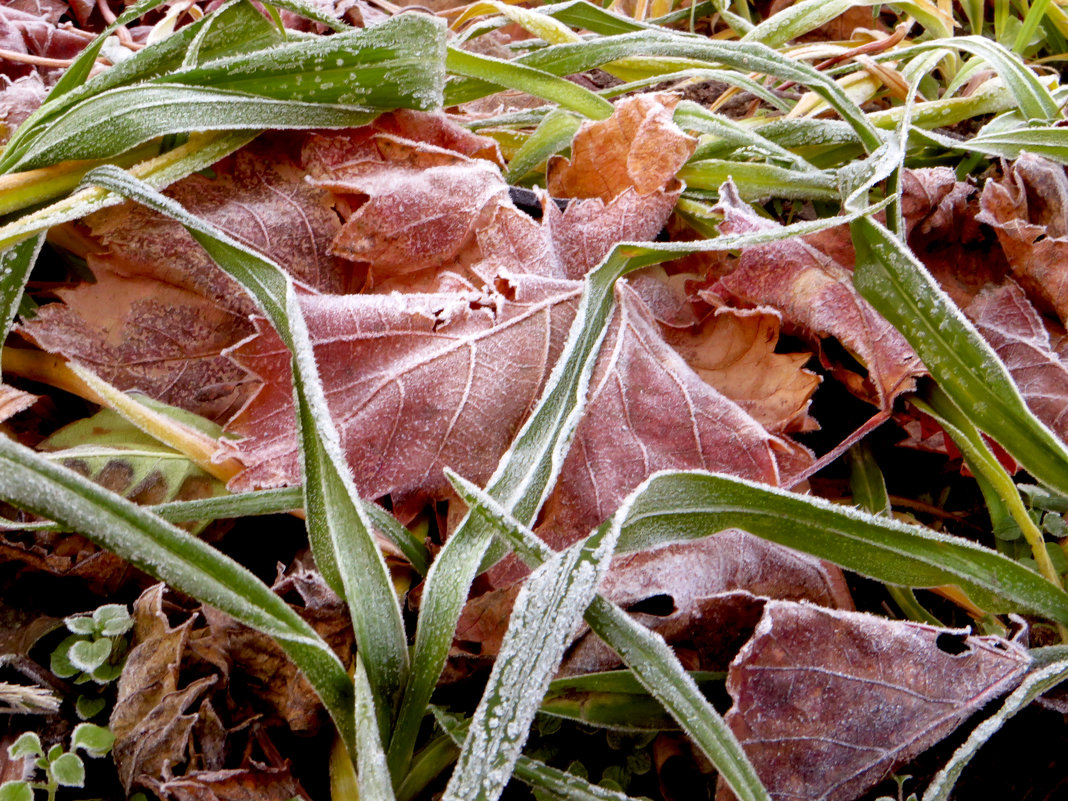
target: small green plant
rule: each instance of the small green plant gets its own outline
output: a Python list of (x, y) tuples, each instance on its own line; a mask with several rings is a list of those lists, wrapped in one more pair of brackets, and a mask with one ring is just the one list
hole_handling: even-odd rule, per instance
[(83, 787), (85, 779), (85, 765), (79, 750), (94, 758), (105, 756), (111, 750), (115, 736), (106, 728), (83, 722), (75, 728), (71, 737), (70, 750), (64, 750), (60, 744), (53, 745), (46, 753), (38, 735), (33, 732), (25, 732), (9, 747), (8, 754), (11, 759), (35, 758), (34, 765), (44, 773), (43, 780), (35, 782), (23, 780), (5, 782), (0, 788), (0, 801), (33, 801), (37, 790), (44, 791), (47, 801), (54, 801), (60, 787)]
[[(108, 603), (90, 613), (65, 617), (64, 622), (70, 634), (52, 652), (50, 665), (53, 672), (61, 678), (72, 679), (75, 684), (93, 683), (105, 686), (119, 677), (126, 658), (128, 643), (126, 636), (134, 624), (126, 606)], [(87, 720), (99, 713), (107, 703), (99, 694), (81, 694), (74, 704), (80, 719)]]

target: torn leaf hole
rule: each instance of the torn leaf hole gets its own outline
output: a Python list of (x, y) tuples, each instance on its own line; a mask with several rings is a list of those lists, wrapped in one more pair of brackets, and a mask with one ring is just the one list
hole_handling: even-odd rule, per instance
[(660, 617), (666, 617), (671, 615), (676, 611), (676, 607), (673, 597), (668, 594), (661, 593), (643, 599), (632, 604), (627, 607), (627, 611), (631, 613), (640, 613), (652, 615)]
[(966, 642), (966, 636), (962, 634), (945, 632), (939, 635), (936, 640), (936, 647), (943, 652), (954, 656), (958, 656), (969, 652), (971, 649), (970, 645)]

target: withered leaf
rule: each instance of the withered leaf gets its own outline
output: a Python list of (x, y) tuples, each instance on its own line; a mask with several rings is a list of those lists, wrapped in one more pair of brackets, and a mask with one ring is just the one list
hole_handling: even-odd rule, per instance
[(665, 93), (644, 93), (621, 99), (610, 117), (601, 121), (584, 123), (573, 139), (570, 160), (559, 156), (552, 157), (547, 166), (548, 192), (555, 197), (598, 198), (606, 204), (628, 189), (640, 196), (650, 195), (667, 187), (695, 150), (698, 140), (685, 133), (673, 122), (672, 115), (680, 97)]
[(295, 798), (307, 799), (307, 795), (292, 775), (288, 767), (269, 767), (254, 764), (248, 768), (193, 772), (178, 778), (152, 783), (152, 788), (163, 801), (289, 801)]
[[(730, 667), (727, 688), (735, 703), (726, 718), (774, 800), (850, 801), (887, 776), (890, 772), (936, 743), (987, 702), (1014, 688), (1032, 662), (1024, 648), (996, 637), (968, 636), (966, 632), (783, 601), (769, 601), (751, 641), (744, 647)], [(718, 799), (733, 797), (721, 781)]]
[(0, 382), (0, 423), (14, 415), (29, 408), (37, 400), (37, 396), (25, 392)]
[(982, 210), (977, 219), (993, 226), (1014, 275), (1030, 296), (1046, 310), (1053, 310), (1063, 322), (1068, 321), (1068, 273), (1062, 268), (1068, 253), (1068, 180), (1063, 166), (1024, 152), (1008, 169), (1003, 179), (986, 181), (981, 198)]
[(173, 767), (185, 760), (191, 730), (196, 721), (196, 714), (184, 714), (217, 680), (212, 676), (197, 679), (183, 687), (179, 687), (179, 674), (193, 619), (172, 628), (162, 610), (163, 584), (146, 591), (134, 605), (134, 644), (118, 683), (118, 697), (109, 721), (109, 727), (116, 737), (112, 754), (122, 783), (128, 794), (134, 785), (156, 777), (170, 778)]
[(1052, 348), (1049, 332), (1043, 320), (1018, 285), (1010, 282), (1001, 286), (989, 286), (981, 292), (965, 311), (1008, 368), (1030, 409), (1062, 439), (1068, 439), (1068, 366)]
[[(832, 335), (867, 368), (867, 377), (839, 365), (833, 372), (857, 395), (869, 398), (881, 408), (888, 410), (898, 395), (914, 388), (916, 377), (925, 373), (921, 362), (903, 337), (862, 298), (852, 285), (851, 272), (802, 239), (796, 238), (744, 249), (736, 268), (701, 293), (712, 304), (728, 301), (775, 308), (782, 314), (783, 320), (808, 338), (818, 340)], [(724, 215), (722, 232), (735, 234), (774, 228), (778, 224), (757, 216), (728, 183), (721, 191), (719, 209)]]
[(664, 328), (665, 340), (673, 346), (702, 379), (735, 402), (772, 433), (815, 431), (819, 426), (808, 413), (811, 397), (821, 380), (819, 376), (803, 368), (811, 354), (780, 354), (775, 352), (780, 326), (780, 315), (769, 307), (746, 310), (721, 307), (696, 326), (688, 328)]

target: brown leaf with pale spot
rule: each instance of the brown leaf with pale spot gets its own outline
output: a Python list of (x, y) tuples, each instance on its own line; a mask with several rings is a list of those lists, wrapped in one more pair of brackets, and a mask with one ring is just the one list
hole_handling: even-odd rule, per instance
[[(726, 686), (735, 703), (726, 718), (773, 800), (849, 801), (888, 776), (891, 772), (945, 737), (987, 702), (1015, 688), (1032, 662), (1025, 648), (996, 637), (967, 636), (967, 632), (784, 601), (769, 601), (754, 635), (731, 665)], [(718, 800), (734, 797), (721, 781)]]
[(645, 93), (621, 99), (610, 117), (601, 121), (584, 123), (573, 139), (570, 160), (557, 156), (551, 158), (547, 166), (548, 192), (555, 197), (598, 198), (606, 204), (630, 188), (641, 197), (666, 189), (696, 148), (697, 140), (684, 132), (673, 122), (672, 113), (680, 98), (666, 93)]
[[(867, 368), (867, 375), (863, 376), (843, 366), (833, 366), (833, 372), (853, 392), (888, 410), (897, 396), (914, 388), (915, 378), (925, 374), (924, 367), (907, 341), (853, 288), (851, 272), (805, 241), (796, 238), (743, 249), (735, 269), (701, 292), (714, 306), (727, 300), (755, 306), (769, 306), (781, 312), (784, 321), (804, 336), (817, 341), (826, 337), (834, 337)], [(759, 217), (727, 183), (721, 191), (719, 209), (725, 218), (720, 230), (725, 233), (737, 234), (775, 229), (779, 224)], [(821, 361), (830, 362), (821, 350)]]
[(982, 211), (977, 219), (993, 226), (1014, 275), (1030, 296), (1045, 310), (1053, 310), (1063, 323), (1068, 321), (1068, 272), (1062, 268), (1068, 256), (1068, 179), (1063, 166), (1025, 152), (1008, 169), (1001, 181), (990, 180), (985, 184), (981, 199)]
[(663, 328), (666, 341), (675, 348), (702, 379), (735, 402), (772, 433), (804, 432), (818, 429), (818, 424), (808, 413), (811, 397), (821, 380), (819, 376), (803, 368), (811, 354), (777, 354), (775, 350), (779, 337), (780, 315), (773, 310), (765, 308), (743, 310), (721, 307), (696, 327), (679, 329)]
[(95, 262), (96, 282), (57, 292), (63, 302), (43, 305), (34, 319), (20, 325), (17, 330), (43, 349), (89, 365), (100, 377), (122, 389), (136, 389), (166, 403), (184, 408), (217, 421), (225, 421), (237, 411), (247, 397), (249, 375), (221, 352), (251, 333), (245, 316), (208, 300), (201, 295), (148, 277), (120, 275)]

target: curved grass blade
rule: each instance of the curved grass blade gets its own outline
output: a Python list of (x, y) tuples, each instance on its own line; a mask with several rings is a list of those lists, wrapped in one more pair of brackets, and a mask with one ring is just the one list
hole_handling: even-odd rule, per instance
[[(851, 8), (881, 5), (880, 0), (804, 0), (781, 10), (759, 24), (743, 37), (743, 41), (760, 42), (772, 47), (778, 47), (829, 22)], [(927, 0), (907, 1), (896, 2), (891, 5), (914, 17), (929, 31), (938, 37), (952, 37), (954, 22), (952, 16), (942, 11), (935, 5)]]
[(954, 754), (950, 760), (934, 778), (923, 796), (923, 801), (947, 801), (957, 780), (964, 769), (978, 751), (1009, 719), (1043, 693), (1068, 679), (1068, 659), (1063, 658), (1033, 670), (1009, 696), (999, 710), (976, 727), (966, 741)]
[(705, 159), (697, 161), (691, 160), (676, 175), (691, 190), (717, 190), (726, 180), (733, 180), (742, 198), (750, 200), (769, 196), (796, 199), (828, 200), (837, 199), (840, 194), (834, 174), (815, 170), (796, 170), (758, 162), (744, 162), (714, 159)]
[(985, 60), (997, 73), (1011, 94), (1023, 114), (1030, 120), (1057, 120), (1063, 117), (1057, 102), (1047, 87), (1031, 69), (1016, 55), (999, 43), (983, 37), (973, 35), (940, 39), (895, 50), (891, 57), (895, 59), (906, 58), (916, 53), (941, 49), (962, 50)]
[(354, 667), (354, 690), (356, 745), (357, 756), (356, 763), (358, 798), (364, 801), (395, 801), (379, 729), (374, 696), (363, 661), (357, 651)]
[[(725, 722), (700, 691), (698, 686), (660, 635), (644, 627), (617, 606), (597, 595), (586, 609), (584, 618), (594, 632), (619, 655), (641, 684), (657, 699), (713, 764), (741, 801), (771, 801), (742, 748)], [(449, 478), (458, 493), (472, 511), (496, 529), (511, 545), (528, 566), (533, 568), (555, 555), (551, 549), (487, 493), (451, 472)], [(620, 527), (621, 531), (636, 495), (632, 494), (604, 526)]]
[(1024, 151), (1064, 164), (1068, 164), (1068, 132), (1065, 128), (1053, 126), (1037, 126), (1035, 127), (1022, 127), (1017, 130), (980, 134), (965, 140), (959, 140), (930, 131), (913, 130), (913, 136), (947, 149), (968, 151), (1013, 160), (1019, 157)]
[(0, 255), (0, 343), (5, 341), (19, 306), (27, 279), (36, 261), (45, 237), (40, 235), (35, 238), (25, 240), (4, 250)]
[[(613, 108), (612, 104), (585, 88), (545, 71), (525, 65), (518, 60), (506, 61), (450, 47), (446, 57), (446, 66), (449, 72), (486, 82), (497, 87), (517, 89), (556, 103), (560, 106), (592, 119), (604, 119), (611, 115)], [(446, 100), (447, 105), (455, 104)]]
[(559, 665), (577, 622), (595, 594), (598, 583), (607, 571), (618, 536), (618, 527), (604, 525), (585, 540), (547, 560), (532, 573), (517, 596), (500, 651), (495, 660), (486, 688), (473, 717), (454, 772), (444, 793), (443, 801), (495, 801), (508, 782), (546, 690)]
[[(217, 498), (159, 504), (150, 508), (154, 513), (171, 522), (185, 522), (206, 519), (220, 519), (284, 513), (303, 508), (303, 487), (286, 487), (275, 489), (255, 491)], [(424, 575), (429, 567), (430, 557), (425, 545), (383, 508), (371, 502), (363, 501), (364, 510), (376, 531), (391, 541), (404, 555), (420, 575)]]
[[(571, 44), (554, 45), (520, 56), (508, 63), (523, 65), (555, 75), (565, 75), (580, 72), (631, 56), (653, 56), (692, 59), (724, 66), (745, 73), (758, 72), (807, 86), (830, 104), (854, 130), (867, 150), (874, 151), (883, 141), (865, 115), (833, 79), (802, 62), (795, 61), (762, 44), (756, 43), (712, 40), (656, 30), (648, 30)], [(493, 93), (496, 85), (475, 79), (458, 79), (446, 86), (446, 105), (457, 105)]]
[[(516, 763), (513, 775), (533, 788), (541, 789), (550, 793), (552, 798), (568, 801), (634, 801), (631, 797), (619, 792), (593, 784), (577, 775), (556, 769), (536, 760), (521, 755)], [(432, 707), (433, 713), (437, 722), (446, 733), (446, 737), (456, 745), (460, 745), (466, 737), (471, 721), (461, 720), (438, 707)]]
[[(161, 189), (182, 178), (207, 167), (251, 141), (259, 132), (237, 132), (191, 134), (186, 144), (155, 158), (132, 167), (128, 172), (154, 188)], [(123, 202), (123, 196), (95, 187), (87, 187), (38, 211), (29, 213), (0, 228), (0, 248), (6, 248), (25, 239), (45, 232), (53, 226), (81, 218), (91, 213)]]
[(91, 172), (87, 179), (105, 188), (131, 198), (177, 220), (199, 242), (218, 265), (246, 289), (293, 353), (293, 376), (298, 415), (308, 530), (316, 561), (326, 580), (347, 599), (361, 653), (373, 688), (381, 735), (385, 739), (397, 693), (404, 683), (408, 666), (407, 642), (400, 610), (387, 567), (374, 541), (370, 523), (360, 502), (325, 400), (309, 336), (291, 279), (278, 265), (243, 246), (209, 224), (188, 213), (184, 208), (118, 169), (105, 167)]
[(353, 742), (354, 728), (352, 685), (343, 666), (331, 649), (301, 617), (246, 568), (201, 541), (130, 502), (5, 437), (0, 437), (0, 495), (5, 501), (69, 527), (182, 592), (221, 609), (242, 622), (274, 638), (310, 681), (348, 743)]
[(1005, 556), (970, 541), (830, 503), (817, 497), (803, 496), (729, 476), (695, 471), (657, 473), (637, 488), (626, 519), (622, 524), (620, 552), (644, 549), (663, 543), (700, 538), (734, 526), (766, 539), (827, 560), (877, 580), (909, 587), (933, 587), (958, 584), (980, 607), (992, 612), (1028, 611), (1059, 622), (1068, 622), (1068, 594), (1032, 571)]
[(854, 283), (860, 293), (905, 337), (942, 388), (979, 428), (994, 438), (1038, 480), (1068, 495), (1068, 449), (1028, 408), (1011, 377), (997, 355), (910, 252), (884, 226), (864, 216), (850, 224), (857, 256)]
[(582, 122), (572, 114), (557, 108), (546, 115), (538, 126), (510, 160), (504, 177), (508, 183), (514, 184), (549, 157), (569, 147)]
[[(817, 172), (816, 168), (800, 156), (763, 137), (759, 132), (745, 127), (730, 119), (710, 111), (692, 101), (684, 100), (677, 105), (674, 112), (674, 122), (686, 130), (718, 138), (723, 141), (719, 146), (727, 145), (736, 148), (752, 148), (765, 153), (772, 158), (780, 159), (803, 171)], [(708, 144), (702, 142), (691, 158), (691, 162), (696, 162), (713, 154), (708, 152)]]
[(17, 130), (4, 151), (0, 169), (6, 172), (25, 152), (31, 141), (46, 130), (48, 123), (65, 110), (87, 97), (98, 95), (109, 89), (144, 81), (181, 68), (188, 51), (195, 42), (203, 59), (217, 58), (238, 52), (268, 48), (279, 44), (282, 36), (261, 13), (245, 0), (231, 0), (215, 11), (161, 40), (150, 45), (79, 86), (58, 96), (54, 92)]

